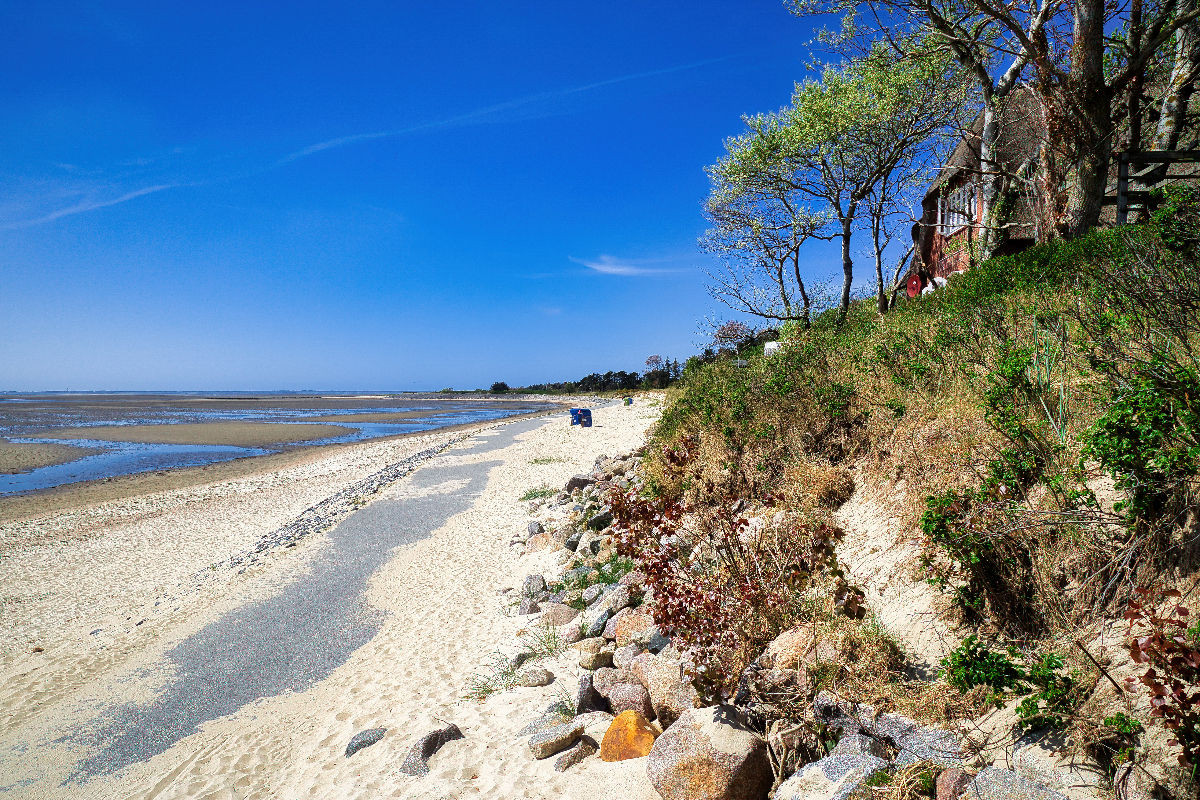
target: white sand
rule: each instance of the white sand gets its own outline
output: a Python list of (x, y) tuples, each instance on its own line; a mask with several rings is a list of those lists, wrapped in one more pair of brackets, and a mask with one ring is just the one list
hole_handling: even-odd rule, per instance
[[(550, 553), (522, 557), (507, 543), (530, 519), (519, 497), (530, 488), (562, 485), (570, 474), (589, 469), (598, 454), (616, 455), (639, 446), (658, 409), (640, 405), (599, 409), (592, 429), (569, 428), (563, 415), (501, 451), (458, 457), (453, 449), (438, 458), (498, 460), (475, 507), (452, 518), (428, 539), (400, 548), (370, 582), (367, 600), (388, 613), (376, 637), (324, 680), (302, 693), (264, 699), (216, 721), (147, 762), (82, 786), (58, 786), (83, 754), (55, 741), (70, 724), (91, 718), (116, 702), (148, 698), (163, 679), (160, 656), (169, 647), (231, 608), (269, 593), (303, 569), (325, 543), (320, 535), (277, 553), (244, 574), (214, 574), (198, 583), (193, 573), (248, 546), (322, 498), (439, 438), (438, 434), (395, 442), (374, 443), (275, 473), (129, 500), (0, 527), (0, 584), (3, 588), (0, 693), (0, 794), (13, 797), (180, 798), (573, 798), (654, 798), (644, 778), (644, 759), (607, 765), (594, 758), (562, 775), (531, 757), (517, 732), (565, 690), (573, 694), (576, 680), (565, 656), (547, 663), (560, 679), (547, 688), (509, 690), (482, 703), (460, 699), (470, 677), (498, 649), (512, 649), (524, 620), (509, 615), (498, 589), (547, 564)], [(427, 731), (433, 717), (457, 723), (467, 737), (442, 748), (426, 778), (415, 779), (397, 771), (411, 740)], [(346, 760), (342, 752), (353, 733), (372, 727), (390, 728), (384, 740)], [(380, 496), (401, 497), (412, 490), (403, 479)], [(563, 459), (531, 466), (533, 458)]]

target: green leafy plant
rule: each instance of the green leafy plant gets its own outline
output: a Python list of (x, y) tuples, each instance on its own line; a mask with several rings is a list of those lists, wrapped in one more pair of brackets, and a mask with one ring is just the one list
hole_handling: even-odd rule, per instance
[(998, 705), (1002, 704), (1004, 694), (1021, 686), (1026, 674), (1011, 659), (1019, 655), (1015, 649), (1010, 647), (1005, 654), (992, 651), (974, 635), (970, 635), (942, 661), (943, 675), (949, 684), (964, 694), (979, 685), (991, 689), (989, 699)]
[(1023, 729), (1048, 728), (1061, 728), (1065, 723), (1065, 717), (1075, 705), (1077, 682), (1074, 677), (1063, 673), (1063, 659), (1056, 654), (1045, 654), (1032, 664), (1025, 677), (1032, 686), (1033, 691), (1017, 707), (1019, 724)]

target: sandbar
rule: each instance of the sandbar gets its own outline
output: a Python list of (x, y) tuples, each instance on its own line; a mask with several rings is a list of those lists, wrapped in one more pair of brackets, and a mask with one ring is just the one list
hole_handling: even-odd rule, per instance
[(105, 426), (55, 429), (38, 433), (38, 437), (60, 439), (87, 439), (119, 442), (256, 447), (324, 439), (353, 433), (354, 429), (342, 426), (325, 424), (300, 424), (236, 421), (216, 422)]
[(20, 442), (16, 442), (0, 439), (0, 474), (15, 474), (27, 472), (43, 467), (67, 463), (97, 452), (96, 449), (63, 444)]
[(384, 412), (322, 415), (304, 418), (309, 421), (316, 422), (335, 423), (340, 422), (351, 423), (378, 423), (403, 422), (418, 419), (434, 418), (450, 414), (463, 413), (463, 409), (452, 409), (448, 410), (435, 410), (392, 412)]

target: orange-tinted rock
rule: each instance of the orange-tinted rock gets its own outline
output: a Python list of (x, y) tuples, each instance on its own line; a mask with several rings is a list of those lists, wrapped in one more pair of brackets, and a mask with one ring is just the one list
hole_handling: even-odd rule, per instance
[(644, 715), (634, 709), (623, 712), (613, 719), (601, 742), (600, 757), (602, 761), (611, 762), (644, 757), (649, 753), (657, 736), (657, 731)]
[(648, 614), (637, 609), (615, 619), (614, 630), (614, 637), (618, 648), (629, 644), (640, 634), (654, 626), (653, 618)]
[(765, 800), (773, 783), (774, 777), (764, 741), (750, 731), (742, 714), (734, 706), (722, 706), (688, 710), (656, 740), (647, 759), (647, 774), (653, 787), (664, 800)]

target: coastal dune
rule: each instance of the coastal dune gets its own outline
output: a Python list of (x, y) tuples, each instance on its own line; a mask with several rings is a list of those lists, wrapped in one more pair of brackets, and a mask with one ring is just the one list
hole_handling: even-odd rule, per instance
[[(637, 448), (657, 411), (642, 405), (598, 409), (593, 429), (570, 428), (561, 414), (501, 447), (474, 452), (504, 425), (491, 425), (432, 459), (430, 465), (481, 464), (488, 474), (479, 495), (424, 539), (397, 548), (369, 582), (364, 601), (383, 616), (377, 634), (322, 680), (297, 692), (259, 699), (230, 715), (213, 720), (160, 754), (114, 774), (80, 777), (77, 766), (101, 744), (64, 736), (127, 702), (148, 702), (170, 679), (162, 656), (169, 648), (228, 612), (274, 593), (308, 570), (329, 542), (317, 534), (259, 560), (242, 573), (207, 568), (299, 515), (314, 499), (411, 453), (465, 436), (461, 432), (368, 443), (274, 473), (0, 526), (0, 574), (6, 593), (0, 711), (10, 723), (0, 738), (0, 783), (19, 797), (54, 797), (74, 773), (70, 796), (103, 798), (484, 797), (648, 797), (643, 764), (584, 764), (564, 774), (531, 757), (518, 732), (559, 693), (572, 691), (577, 678), (567, 662), (557, 664), (558, 681), (547, 689), (513, 689), (480, 702), (462, 699), (466, 685), (498, 649), (520, 636), (522, 620), (509, 614), (498, 589), (544, 567), (510, 549), (509, 540), (529, 522), (522, 496), (531, 489), (561, 486), (572, 473), (590, 469), (595, 458)], [(429, 775), (418, 779), (397, 772), (409, 744), (439, 720), (457, 723), (466, 738), (446, 746), (431, 762)], [(464, 491), (454, 482), (420, 488), (409, 476), (363, 502), (403, 502), (406, 497)], [(344, 749), (355, 732), (387, 727), (383, 741), (346, 759)]]

